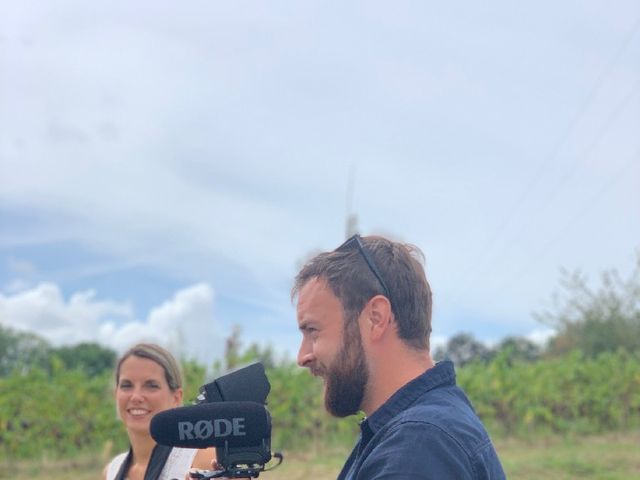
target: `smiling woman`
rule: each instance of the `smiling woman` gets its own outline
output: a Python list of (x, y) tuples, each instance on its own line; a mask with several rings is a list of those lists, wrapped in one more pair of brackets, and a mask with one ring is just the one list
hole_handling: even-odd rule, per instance
[(183, 393), (180, 369), (174, 357), (166, 350), (156, 344), (137, 344), (129, 349), (120, 359), (116, 368), (116, 384), (115, 395), (118, 414), (126, 429), (130, 443), (129, 451), (117, 455), (104, 469), (103, 480), (167, 480), (175, 478), (184, 479), (190, 467), (210, 469), (216, 453), (213, 449), (200, 450), (165, 447), (156, 444), (150, 434), (149, 427), (151, 418), (161, 411), (180, 406), (182, 402)]

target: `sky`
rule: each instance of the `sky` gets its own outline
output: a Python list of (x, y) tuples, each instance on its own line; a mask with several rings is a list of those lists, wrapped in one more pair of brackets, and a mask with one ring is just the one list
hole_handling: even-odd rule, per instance
[(456, 333), (467, 332), (490, 344), (513, 334), (543, 341), (551, 332), (532, 315), (550, 307), (563, 270), (581, 270), (594, 284), (604, 269), (630, 272), (640, 248), (640, 3), (630, 0), (553, 2), (427, 2), (421, 1), (287, 2), (27, 1), (4, 2), (0, 7), (0, 325), (39, 334), (56, 346), (94, 340), (119, 352), (138, 340), (158, 341), (183, 356), (208, 362), (223, 355), (225, 338), (239, 325), (245, 345), (256, 341), (294, 359), (300, 338), (289, 288), (298, 269), (313, 252), (333, 249), (346, 239), (346, 217), (354, 214), (360, 234), (382, 234), (417, 245), (425, 254), (427, 275), (434, 293), (433, 345), (441, 345)]

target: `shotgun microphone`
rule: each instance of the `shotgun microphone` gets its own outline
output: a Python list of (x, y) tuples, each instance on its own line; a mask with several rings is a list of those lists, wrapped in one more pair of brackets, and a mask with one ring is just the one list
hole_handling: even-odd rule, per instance
[(207, 403), (170, 409), (157, 414), (151, 419), (150, 429), (151, 435), (158, 444), (183, 448), (234, 447), (250, 447), (262, 445), (264, 441), (269, 442), (271, 433), (271, 420), (268, 412), (264, 405), (250, 401), (231, 401), (229, 402)]

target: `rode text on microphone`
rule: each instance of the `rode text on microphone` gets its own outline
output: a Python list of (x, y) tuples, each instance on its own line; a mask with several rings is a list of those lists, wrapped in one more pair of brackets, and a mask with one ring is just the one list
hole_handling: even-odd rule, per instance
[[(211, 471), (201, 470), (191, 474), (192, 478), (201, 479), (225, 477), (232, 478), (258, 477), (260, 472), (274, 468), (282, 462), (282, 454), (271, 452), (271, 417), (265, 405), (270, 386), (261, 363), (255, 363), (221, 377), (201, 387), (196, 405), (171, 409), (159, 413), (151, 419), (151, 434), (158, 444), (186, 448), (203, 448), (216, 447), (217, 463), (221, 466), (221, 470)], [(270, 469), (265, 467), (272, 457), (280, 461)]]

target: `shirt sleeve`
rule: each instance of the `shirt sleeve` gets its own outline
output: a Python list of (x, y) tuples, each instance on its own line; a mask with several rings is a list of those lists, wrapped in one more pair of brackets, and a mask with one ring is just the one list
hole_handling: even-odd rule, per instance
[(467, 453), (454, 438), (435, 425), (423, 422), (408, 421), (393, 426), (387, 432), (380, 432), (384, 436), (372, 449), (367, 456), (358, 472), (357, 480), (417, 480), (463, 480), (476, 478), (471, 462)]

